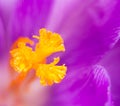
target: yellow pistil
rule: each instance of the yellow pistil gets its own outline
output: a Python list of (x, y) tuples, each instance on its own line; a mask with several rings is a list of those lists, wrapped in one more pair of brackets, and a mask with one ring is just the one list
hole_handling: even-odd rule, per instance
[(61, 82), (61, 81), (64, 77), (66, 73), (66, 66), (65, 65), (59, 66), (55, 65), (59, 62), (59, 58), (54, 58), (54, 61), (52, 63), (48, 64), (39, 64), (39, 66), (36, 72), (36, 76), (40, 77), (41, 80), (40, 81), (41, 84), (44, 85), (52, 85), (53, 83), (57, 83)]
[[(52, 63), (48, 64), (46, 64), (47, 56), (48, 58), (51, 54), (62, 51), (65, 51), (64, 44), (63, 45), (63, 40), (60, 36), (59, 34), (50, 32), (43, 28), (39, 32), (39, 36), (35, 35), (32, 37), (38, 39), (38, 41), (35, 46), (35, 51), (33, 47), (34, 41), (33, 41), (28, 38), (22, 37), (24, 38), (19, 38), (13, 45), (11, 50), (10, 51), (11, 58), (10, 59), (10, 66), (16, 71), (20, 73), (27, 73), (32, 69), (34, 69), (36, 72), (36, 76), (40, 78), (40, 83), (43, 85), (52, 85), (53, 83), (57, 83), (61, 82), (61, 80), (65, 77), (67, 68), (66, 67), (65, 65), (61, 65), (61, 66), (56, 65), (60, 60), (60, 58), (54, 58), (54, 60)], [(31, 45), (29, 46), (25, 45), (28, 44), (27, 43)]]
[(39, 34), (40, 36), (33, 35), (33, 38), (35, 38), (39, 40), (39, 41), (36, 45), (36, 46), (35, 50), (36, 54), (40, 55), (42, 58), (45, 58), (49, 56), (54, 53), (62, 51), (65, 51), (64, 44), (63, 46), (63, 41), (59, 34), (50, 32), (51, 31), (47, 31), (46, 29), (41, 29), (40, 31), (39, 29)]
[(31, 48), (25, 45), (27, 44), (24, 42), (18, 42), (17, 47), (10, 51), (11, 56), (10, 63), (11, 67), (16, 71), (21, 72), (25, 72), (29, 71), (32, 67), (31, 54), (32, 56), (32, 48)]

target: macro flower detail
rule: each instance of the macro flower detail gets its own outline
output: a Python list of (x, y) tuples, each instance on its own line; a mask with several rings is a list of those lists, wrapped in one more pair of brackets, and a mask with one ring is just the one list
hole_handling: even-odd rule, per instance
[[(120, 67), (119, 63), (120, 63), (120, 19), (120, 0), (0, 0), (0, 106), (120, 106), (120, 83), (119, 79), (120, 75)], [(50, 31), (45, 30), (49, 29)], [(58, 33), (51, 33), (56, 32)]]
[[(11, 50), (10, 51), (10, 66), (16, 71), (20, 73), (20, 75), (23, 74), (24, 76), (25, 77), (29, 71), (33, 69), (34, 70), (36, 71), (36, 76), (40, 78), (40, 83), (43, 85), (52, 85), (53, 83), (57, 83), (61, 82), (61, 80), (65, 77), (67, 68), (64, 64), (60, 66), (59, 65), (55, 65), (60, 61), (60, 57), (54, 58), (54, 61), (48, 64), (47, 62), (46, 64), (47, 56), (48, 58), (51, 54), (62, 51), (66, 51), (65, 50), (64, 46), (63, 41), (59, 34), (50, 32), (43, 28), (44, 29), (40, 29), (39, 34), (41, 36), (33, 35), (33, 38), (38, 39), (38, 42), (36, 43), (28, 38), (23, 37), (18, 39), (12, 46)], [(34, 47), (34, 43), (35, 45), (35, 50)], [(21, 76), (20, 78), (17, 78), (20, 80)], [(29, 44), (30, 46), (26, 45)]]

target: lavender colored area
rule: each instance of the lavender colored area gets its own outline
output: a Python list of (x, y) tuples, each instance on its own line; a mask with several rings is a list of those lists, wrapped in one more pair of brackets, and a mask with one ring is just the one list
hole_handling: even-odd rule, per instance
[(3, 23), (1, 17), (0, 19), (0, 31), (1, 29), (0, 34), (0, 49), (4, 51), (4, 47), (5, 43), (4, 36), (3, 37), (4, 33), (4, 28)]
[[(59, 64), (65, 64), (68, 68), (67, 73), (65, 79), (61, 83), (53, 85), (52, 87), (48, 87), (47, 94), (37, 89), (39, 83), (33, 83), (32, 88), (29, 94), (23, 96), (26, 101), (23, 106), (73, 106), (119, 106), (120, 102), (120, 95), (119, 91), (120, 87), (119, 78), (120, 69), (119, 65), (120, 49), (120, 0), (75, 0), (77, 1), (69, 0), (10, 0), (9, 2), (2, 0), (0, 2), (0, 63), (1, 65), (3, 59), (5, 64), (0, 66), (0, 74), (6, 78), (6, 76), (1, 70), (6, 69), (5, 73), (9, 70), (3, 67), (7, 67), (8, 61), (9, 49), (12, 44), (18, 37), (23, 36), (31, 37), (34, 34), (38, 34), (38, 30), (44, 27), (54, 32), (54, 31), (60, 34), (64, 40), (66, 49), (66, 53), (61, 53), (61, 60)], [(48, 95), (47, 96), (47, 101), (44, 105), (41, 104), (42, 98), (41, 100), (43, 94)], [(4, 86), (2, 89), (2, 82), (0, 82), (0, 93), (4, 91)], [(34, 95), (34, 91), (35, 92), (40, 95)], [(26, 100), (25, 97), (30, 99)], [(0, 104), (1, 102), (1, 96), (0, 98)], [(10, 98), (9, 102), (12, 100)], [(8, 79), (7, 78), (6, 84)]]
[[(13, 41), (11, 42), (10, 43), (10, 44), (20, 36), (27, 36), (31, 37), (34, 34), (38, 34), (38, 30), (41, 28), (45, 27), (45, 24), (47, 20), (50, 13), (51, 8), (52, 4), (52, 1), (54, 0), (49, 1), (45, 0), (28, 0), (30, 1), (26, 0), (22, 0), (24, 1), (18, 1), (15, 9), (12, 14), (10, 23), (8, 25), (8, 34), (10, 41)], [(15, 37), (10, 37), (13, 36)]]
[(119, 80), (120, 74), (119, 76), (120, 66), (119, 65), (120, 61), (119, 57), (120, 55), (120, 47), (118, 46), (119, 47), (114, 47), (112, 50), (107, 53), (101, 61), (100, 63), (105, 67), (107, 68), (105, 69), (107, 69), (111, 79), (111, 81), (112, 87), (111, 85), (112, 98), (114, 102), (114, 104), (115, 106), (119, 106), (120, 102), (120, 95), (119, 97), (120, 93), (120, 84)]

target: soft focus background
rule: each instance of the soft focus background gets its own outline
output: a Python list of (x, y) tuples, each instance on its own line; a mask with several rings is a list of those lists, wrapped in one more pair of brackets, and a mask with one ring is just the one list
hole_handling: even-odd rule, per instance
[[(0, 0), (0, 106), (120, 106), (120, 83), (119, 79), (120, 75), (120, 12), (120, 0)], [(66, 49), (65, 53), (56, 54), (61, 56), (61, 60), (59, 64), (64, 64), (68, 67), (67, 74), (64, 80), (60, 84), (56, 84), (48, 87), (44, 87), (39, 84), (39, 79), (35, 79), (29, 86), (29, 89), (26, 90), (26, 83), (24, 83), (17, 95), (14, 91), (7, 91), (7, 87), (12, 79), (9, 69), (9, 51), (12, 44), (18, 37), (22, 36), (26, 36), (32, 38), (32, 34), (38, 34), (38, 30), (41, 28), (45, 28), (52, 31), (60, 34), (64, 40)]]

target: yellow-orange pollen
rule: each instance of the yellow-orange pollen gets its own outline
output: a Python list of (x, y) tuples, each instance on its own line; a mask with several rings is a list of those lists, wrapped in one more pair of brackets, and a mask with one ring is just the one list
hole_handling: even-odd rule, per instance
[[(27, 73), (32, 69), (34, 69), (36, 73), (36, 76), (40, 78), (40, 83), (43, 85), (51, 85), (55, 83), (60, 83), (63, 78), (65, 77), (67, 68), (64, 64), (60, 66), (56, 64), (60, 61), (60, 57), (54, 58), (54, 60), (53, 62), (48, 64), (46, 63), (47, 57), (48, 57), (52, 54), (58, 52), (65, 51), (65, 46), (64, 48), (63, 40), (60, 36), (59, 34), (50, 32), (43, 28), (39, 30), (39, 36), (35, 35), (33, 35), (33, 38), (37, 39), (39, 41), (35, 44), (35, 42), (28, 38), (24, 37), (19, 38), (12, 46), (12, 48), (10, 51), (10, 65), (13, 69), (21, 74), (22, 73)], [(35, 46), (34, 50), (32, 49), (34, 44), (36, 45)], [(27, 46), (27, 44), (30, 44), (30, 46)]]

